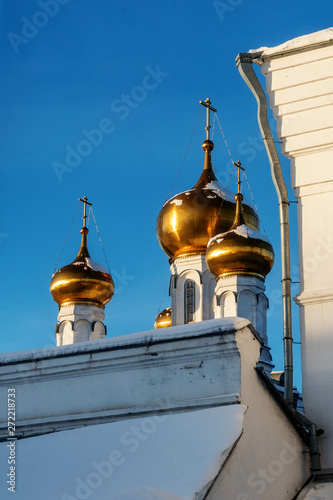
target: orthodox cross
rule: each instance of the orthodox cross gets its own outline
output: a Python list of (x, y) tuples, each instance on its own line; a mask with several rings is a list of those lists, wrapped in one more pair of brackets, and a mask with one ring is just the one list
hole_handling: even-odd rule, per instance
[(238, 179), (237, 181), (238, 189), (238, 193), (241, 193), (241, 186), (242, 182), (240, 178), (240, 170), (245, 171), (245, 167), (244, 169), (241, 165), (241, 163), (238, 159), (237, 163), (234, 163), (234, 166), (237, 167), (237, 175)]
[(209, 98), (208, 98), (204, 101), (199, 101), (200, 104), (206, 107), (206, 128), (205, 126), (206, 134), (206, 140), (210, 140), (210, 136), (209, 138), (210, 132), (210, 127), (211, 129), (210, 122), (210, 111), (216, 112), (217, 110), (213, 107), (211, 106), (211, 102)]
[(88, 200), (87, 196), (84, 196), (82, 200), (80, 197), (79, 201), (83, 202), (84, 206), (84, 214), (82, 218), (83, 218), (83, 227), (87, 227), (86, 223), (87, 215), (87, 205), (92, 206), (92, 204), (88, 202)]

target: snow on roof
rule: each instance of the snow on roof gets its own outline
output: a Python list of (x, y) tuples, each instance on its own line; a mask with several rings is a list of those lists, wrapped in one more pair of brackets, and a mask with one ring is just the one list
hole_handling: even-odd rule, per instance
[(183, 200), (182, 199), (178, 199), (177, 198), (173, 199), (171, 202), (170, 200), (170, 204), (174, 204), (173, 203), (178, 206), (182, 205)]
[(313, 482), (308, 485), (303, 489), (298, 497), (297, 496), (298, 500), (332, 500), (333, 496), (333, 482), (323, 482), (317, 481), (319, 482)]
[(160, 341), (174, 340), (182, 338), (187, 338), (239, 330), (249, 325), (249, 321), (243, 318), (230, 317), (208, 320), (201, 322), (159, 329), (155, 329), (106, 339), (78, 343), (71, 345), (45, 348), (34, 350), (0, 354), (0, 367), (2, 364), (45, 359), (59, 356), (107, 350), (118, 348), (149, 344)]
[(104, 273), (107, 273), (106, 269), (102, 266), (94, 261), (90, 258), (88, 257), (84, 257), (84, 262), (73, 262), (73, 265), (86, 265), (92, 269), (92, 270), (97, 271)]
[[(74, 500), (86, 498), (92, 500), (192, 500), (195, 494), (205, 489), (217, 475), (231, 448), (242, 432), (245, 407), (237, 404), (167, 415), (158, 415), (142, 418), (135, 418), (18, 440), (15, 444), (17, 461), (16, 466), (16, 485), (15, 500)], [(9, 469), (7, 462), (9, 450), (6, 442), (0, 444), (0, 459), (1, 469), (5, 475)], [(12, 494), (3, 483), (1, 489), (1, 500), (12, 499)]]
[(223, 241), (225, 235), (233, 233), (243, 237), (245, 238), (249, 238), (256, 239), (270, 243), (269, 239), (260, 233), (252, 229), (245, 224), (243, 224), (232, 230), (230, 230), (224, 233), (219, 234), (214, 237), (210, 239), (207, 246), (214, 242), (219, 243)]
[(88, 266), (89, 267), (95, 271), (99, 271), (103, 273), (107, 273), (106, 269), (102, 266), (94, 261), (90, 258), (86, 257), (85, 260)]
[(215, 192), (221, 196), (227, 201), (231, 201), (231, 202), (235, 203), (235, 194), (220, 184), (220, 182), (216, 181), (211, 181), (211, 182), (207, 184), (204, 188), (204, 189), (208, 189), (213, 191)]
[(257, 49), (252, 49), (247, 52), (252, 53), (262, 52), (261, 59), (268, 57), (281, 52), (289, 52), (294, 50), (298, 50), (306, 47), (324, 43), (325, 42), (333, 42), (333, 27), (298, 37), (288, 41), (280, 45), (273, 47), (261, 47)]
[[(213, 191), (213, 192), (222, 197), (227, 201), (235, 203), (235, 193), (234, 193), (225, 187), (218, 181), (212, 181), (205, 186), (201, 189), (209, 190)], [(177, 205), (182, 205), (182, 200), (178, 199), (177, 200), (178, 196), (183, 195), (189, 196), (194, 189), (195, 188), (179, 193), (170, 199), (166, 201), (164, 205), (168, 203), (172, 204), (173, 202)], [(254, 209), (253, 204), (248, 200), (244, 198), (243, 204), (244, 203)], [(211, 197), (210, 195), (206, 197)]]

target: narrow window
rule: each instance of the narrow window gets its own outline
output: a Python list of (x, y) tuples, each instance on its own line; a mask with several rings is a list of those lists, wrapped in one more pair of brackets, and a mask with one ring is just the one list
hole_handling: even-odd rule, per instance
[(193, 280), (186, 280), (185, 284), (184, 293), (184, 319), (185, 323), (189, 323), (194, 321), (195, 299), (195, 284)]

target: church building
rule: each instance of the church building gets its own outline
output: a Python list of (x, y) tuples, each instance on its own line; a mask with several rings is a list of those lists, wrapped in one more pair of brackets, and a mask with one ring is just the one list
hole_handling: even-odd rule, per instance
[[(82, 198), (84, 212), (79, 251), (75, 259), (52, 275), (50, 290), (59, 310), (56, 326), (57, 347), (0, 355), (0, 464), (8, 473), (3, 499), (10, 498), (17, 480), (16, 500), (217, 500), (225, 499), (246, 500), (328, 500), (333, 498), (333, 427), (330, 408), (333, 379), (330, 357), (332, 302), (331, 272), (324, 260), (319, 262), (316, 275), (307, 273), (305, 258), (312, 258), (319, 240), (327, 236), (319, 222), (314, 228), (313, 220), (332, 197), (332, 174), (328, 167), (309, 169), (314, 159), (321, 165), (329, 165), (333, 155), (331, 100), (333, 92), (326, 80), (333, 81), (333, 66), (326, 62), (333, 59), (332, 30), (326, 30), (271, 49), (261, 49), (240, 55), (238, 62), (241, 74), (260, 103), (260, 90), (253, 75), (253, 63), (259, 63), (267, 79), (270, 102), (279, 121), (278, 133), (283, 145), (283, 153), (290, 156), (294, 187), (299, 203), (299, 233), (302, 274), (301, 293), (297, 298), (301, 311), (304, 414), (298, 411), (293, 401), (285, 401), (281, 388), (275, 383), (267, 327), (268, 300), (265, 294), (265, 281), (274, 263), (274, 250), (268, 238), (261, 233), (258, 214), (242, 193), (242, 164), (236, 163), (238, 192), (233, 194), (219, 183), (213, 168), (213, 143), (210, 136), (211, 113), (216, 111), (209, 99), (200, 103), (206, 108), (206, 137), (203, 143), (202, 173), (193, 187), (172, 197), (162, 207), (157, 219), (156, 231), (159, 244), (169, 259), (171, 306), (157, 315), (154, 329), (107, 339), (104, 310), (114, 293), (112, 274), (90, 257), (87, 221), (88, 198)], [(9, 430), (6, 405), (9, 400), (17, 401), (16, 426)], [(294, 120), (283, 120), (291, 113), (295, 114)], [(313, 81), (314, 72), (318, 77), (317, 85)]]

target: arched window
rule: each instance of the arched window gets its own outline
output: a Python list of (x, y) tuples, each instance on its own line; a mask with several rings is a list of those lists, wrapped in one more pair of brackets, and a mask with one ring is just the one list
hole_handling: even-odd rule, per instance
[(184, 321), (185, 323), (189, 323), (194, 321), (195, 301), (195, 284), (193, 280), (192, 280), (187, 279), (185, 283), (184, 292)]

